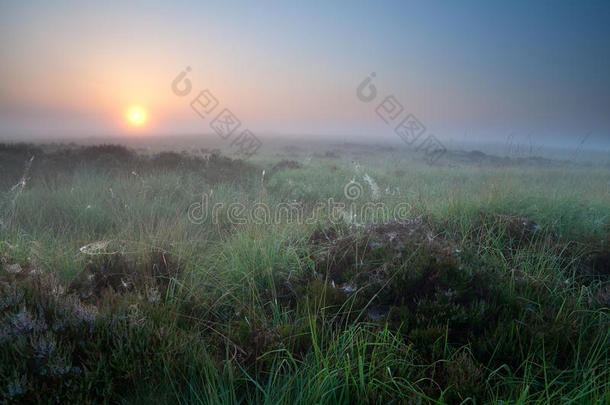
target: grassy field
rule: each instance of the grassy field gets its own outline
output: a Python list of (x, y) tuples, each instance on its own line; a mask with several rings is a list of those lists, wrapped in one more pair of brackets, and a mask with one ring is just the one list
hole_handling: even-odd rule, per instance
[[(140, 154), (120, 146), (52, 147), (0, 145), (0, 395), (4, 402), (56, 402), (332, 404), (343, 403), (610, 403), (610, 167), (531, 159), (497, 159), (483, 154), (451, 153), (432, 166), (402, 151), (373, 149), (367, 157), (344, 152), (263, 156), (244, 161), (224, 157), (217, 152)], [(336, 211), (315, 208), (331, 198), (342, 205)], [(360, 208), (372, 203), (384, 208), (364, 217)], [(278, 208), (288, 203), (300, 213), (292, 216)], [(252, 216), (269, 209), (270, 217)], [(396, 219), (396, 207), (404, 208)]]

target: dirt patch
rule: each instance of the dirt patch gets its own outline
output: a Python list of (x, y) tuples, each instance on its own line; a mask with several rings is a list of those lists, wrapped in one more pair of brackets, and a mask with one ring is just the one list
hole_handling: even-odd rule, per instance
[(383, 224), (372, 224), (358, 230), (346, 227), (338, 227), (319, 229), (311, 236), (310, 241), (314, 246), (318, 246), (315, 256), (318, 270), (328, 279), (337, 283), (343, 283), (355, 275), (354, 270), (361, 267), (373, 257), (377, 257), (387, 262), (402, 256), (407, 245), (414, 249), (421, 247), (432, 247), (444, 256), (456, 251), (454, 244), (447, 240), (437, 239), (431, 229), (425, 225), (399, 222), (390, 222)]
[(177, 276), (182, 271), (181, 267), (168, 252), (154, 248), (143, 261), (120, 253), (107, 254), (91, 257), (84, 270), (70, 285), (69, 291), (79, 295), (80, 299), (86, 302), (95, 302), (108, 290), (119, 293), (133, 291), (136, 286), (144, 286), (144, 290), (148, 291), (148, 287), (161, 288), (167, 287), (170, 279)]
[[(538, 237), (543, 235), (542, 228), (538, 223), (524, 216), (501, 214), (495, 213), (491, 214), (483, 213), (475, 226), (475, 237), (482, 241), (489, 238), (500, 239), (509, 247), (517, 247), (531, 243)], [(553, 236), (549, 232), (544, 236)]]
[(578, 242), (567, 242), (563, 244), (562, 255), (565, 261), (566, 265), (575, 268), (573, 276), (577, 283), (587, 286), (594, 284), (601, 289), (597, 293), (598, 301), (607, 306), (610, 304), (610, 287), (607, 286), (610, 281), (610, 225), (607, 224), (602, 234), (586, 235), (580, 238)]
[(457, 341), (465, 343), (470, 335), (482, 333), (500, 314), (512, 311), (515, 303), (509, 303), (502, 289), (506, 282), (504, 275), (479, 263), (474, 255), (464, 252), (457, 242), (436, 235), (431, 228), (424, 224), (391, 222), (380, 225), (371, 225), (354, 232), (347, 228), (318, 230), (311, 238), (311, 243), (319, 248), (314, 254), (318, 279), (325, 280), (327, 289), (341, 291), (350, 303), (349, 307), (356, 312), (365, 311), (365, 320), (387, 322), (398, 328), (403, 326), (417, 334), (424, 330), (443, 330), (450, 323), (450, 335)]
[(579, 267), (578, 267), (576, 276), (578, 281), (586, 285), (597, 282), (608, 283), (610, 280), (610, 251), (605, 247), (602, 246), (597, 248), (593, 248), (590, 252), (586, 253), (582, 259)]

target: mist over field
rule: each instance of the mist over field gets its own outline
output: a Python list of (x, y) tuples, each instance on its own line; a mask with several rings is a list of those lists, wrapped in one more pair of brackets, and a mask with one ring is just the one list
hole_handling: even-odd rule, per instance
[(610, 2), (348, 2), (292, 4), (284, 2), (207, 4), (188, 1), (30, 2), (4, 1), (0, 9), (0, 403), (367, 404), (608, 404), (610, 395)]

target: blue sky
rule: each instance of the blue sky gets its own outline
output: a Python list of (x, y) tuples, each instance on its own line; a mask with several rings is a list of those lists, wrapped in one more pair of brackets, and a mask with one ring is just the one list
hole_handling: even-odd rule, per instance
[(206, 130), (185, 100), (177, 98), (168, 88), (172, 80), (186, 66), (191, 66), (193, 87), (210, 89), (218, 99), (252, 129), (261, 134), (367, 136), (383, 138), (394, 136), (374, 113), (374, 106), (360, 102), (355, 95), (356, 86), (371, 72), (377, 73), (375, 84), (382, 96), (391, 94), (441, 138), (505, 139), (508, 133), (529, 134), (540, 139), (571, 140), (592, 131), (594, 140), (610, 142), (610, 1), (415, 2), (153, 2), (1, 2), (0, 7), (0, 54), (2, 58), (0, 86), (0, 134), (92, 135), (130, 132), (124, 124), (124, 110), (134, 103), (149, 110), (148, 133), (195, 133)]

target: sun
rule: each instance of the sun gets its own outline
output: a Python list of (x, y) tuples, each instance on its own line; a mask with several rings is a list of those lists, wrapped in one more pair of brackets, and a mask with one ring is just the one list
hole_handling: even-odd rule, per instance
[(139, 106), (133, 106), (128, 108), (126, 113), (126, 117), (127, 121), (131, 126), (138, 127), (143, 126), (148, 120), (148, 116), (147, 111), (143, 108)]

